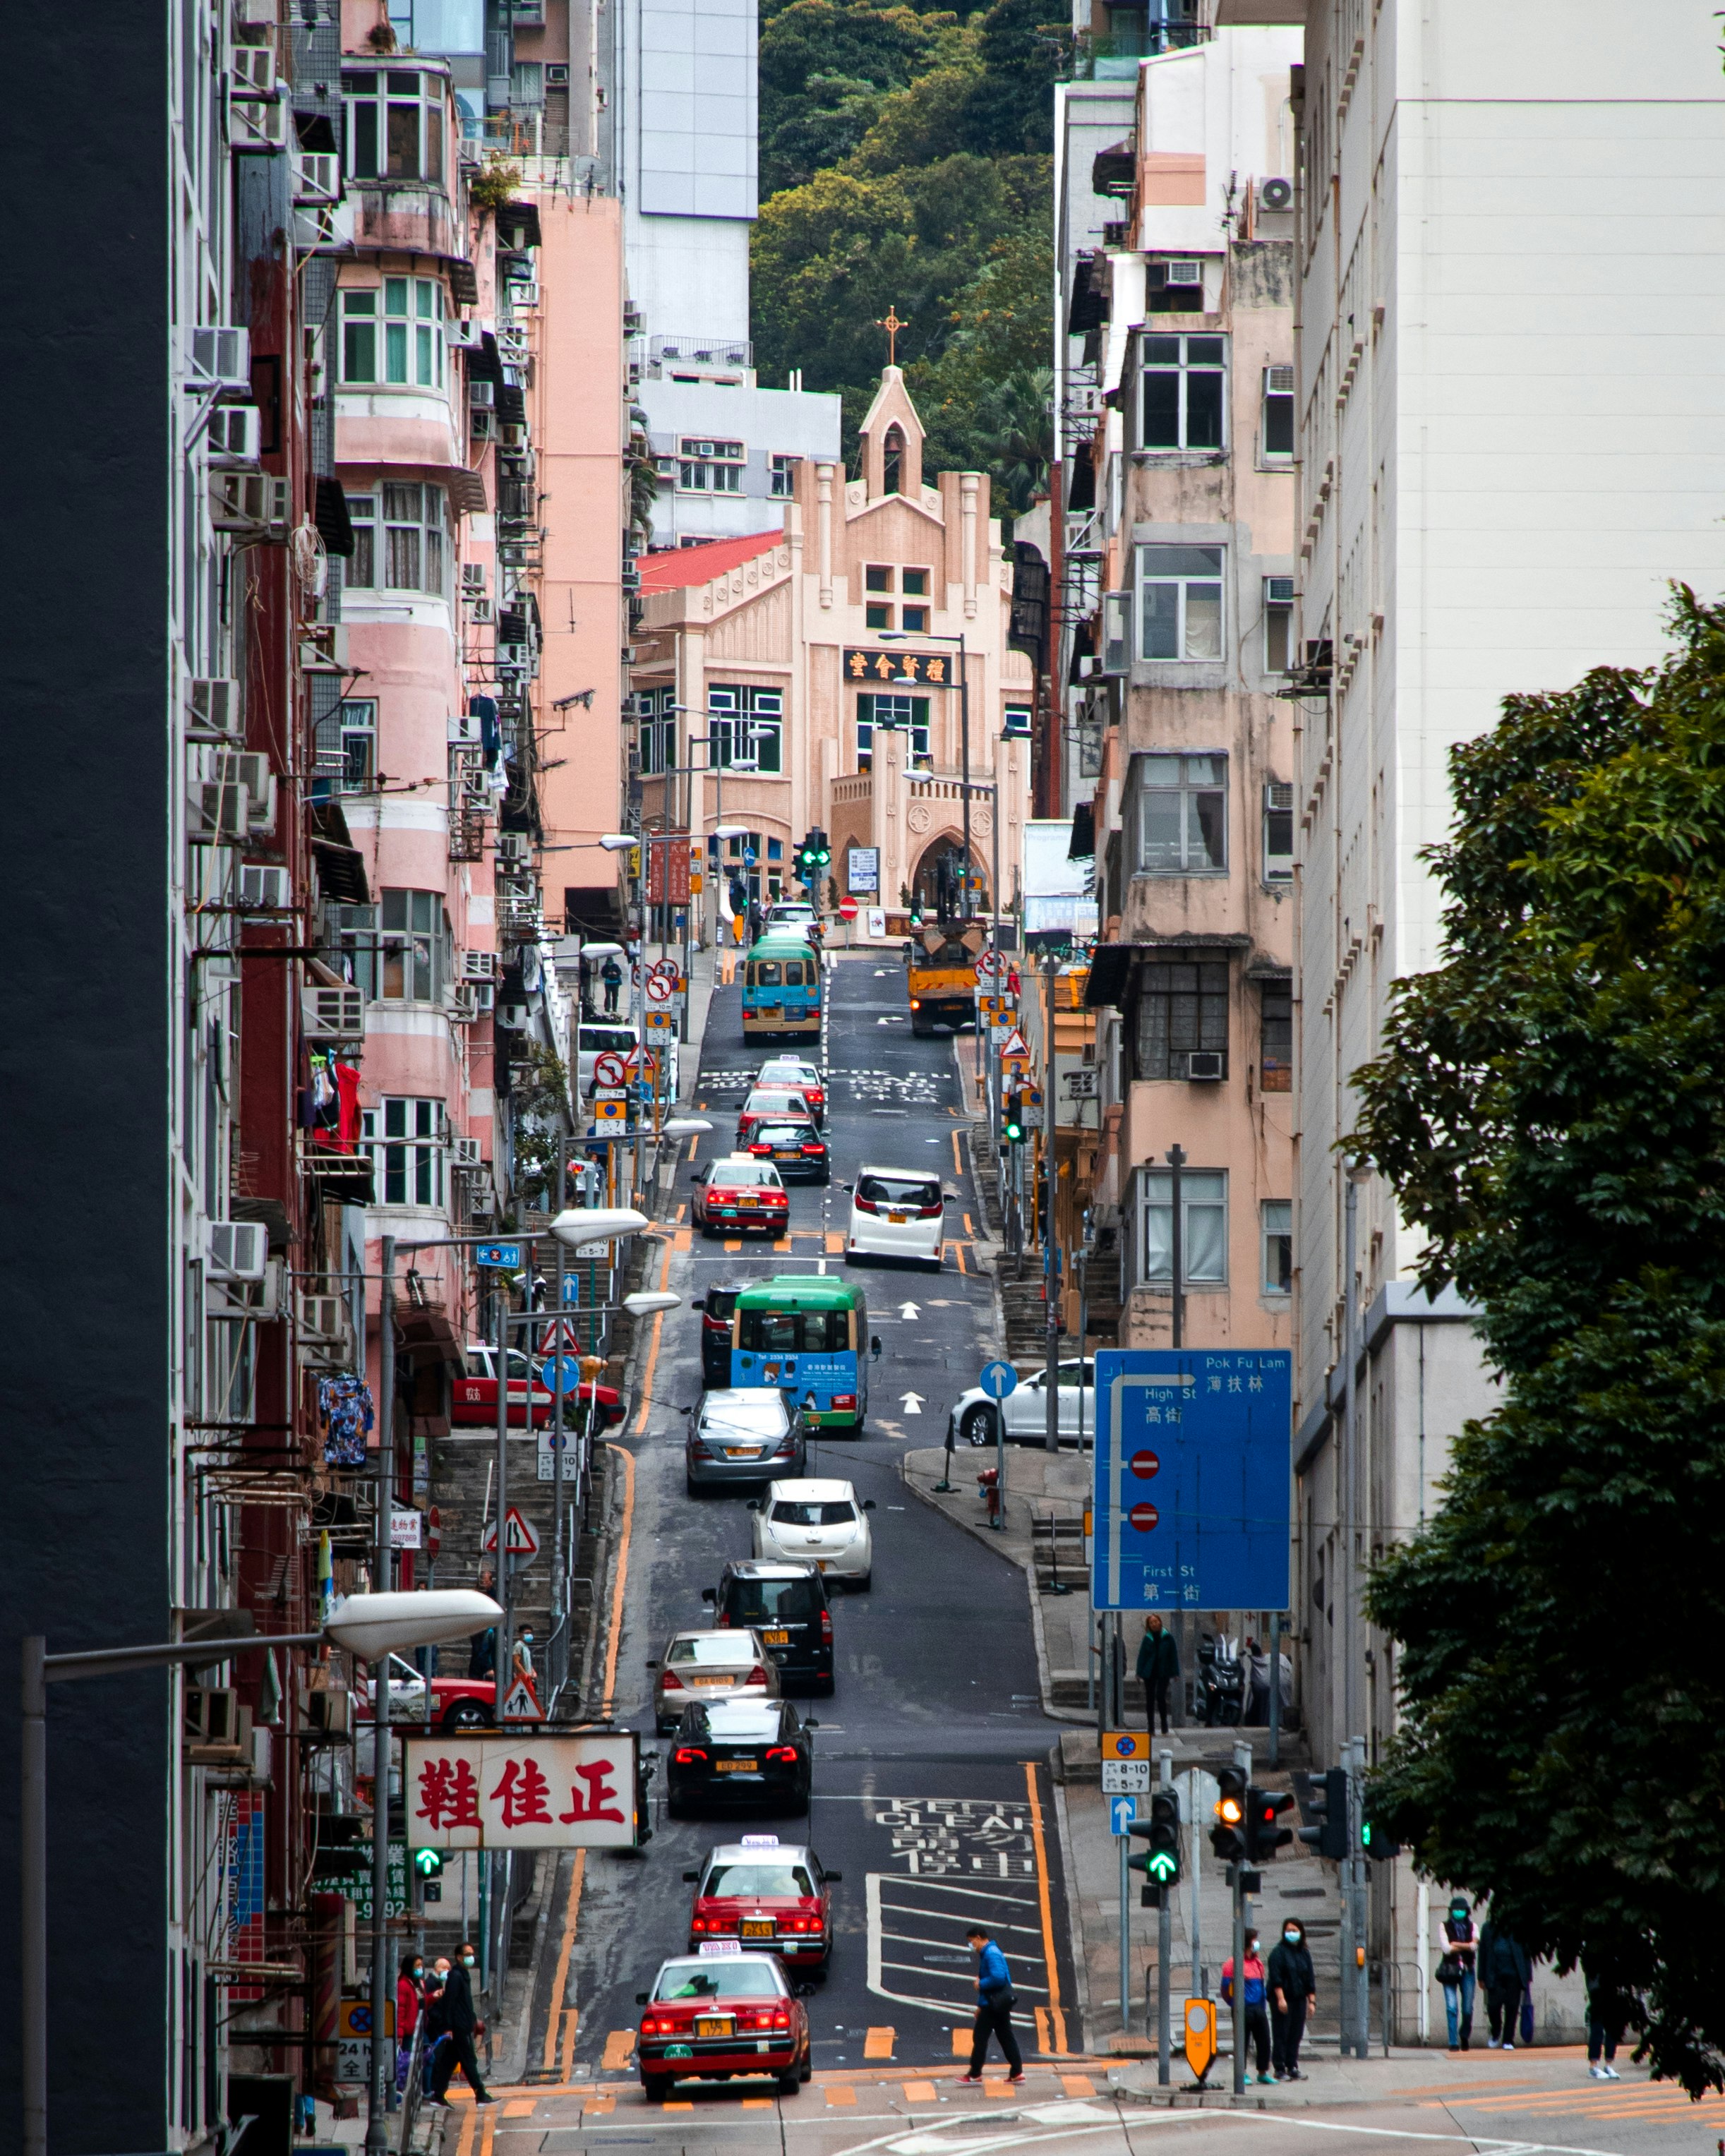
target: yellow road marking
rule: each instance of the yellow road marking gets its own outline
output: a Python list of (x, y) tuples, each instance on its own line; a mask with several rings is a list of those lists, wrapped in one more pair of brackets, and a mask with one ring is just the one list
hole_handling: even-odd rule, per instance
[[(585, 1851), (578, 1850), (574, 1855), (557, 1961), (549, 2004), (542, 2066), (548, 2072), (556, 2062), (556, 2048), (559, 2030), (559, 2018), (566, 2001), (568, 1974), (584, 1878)], [(564, 2036), (564, 2073), (567, 2075), (569, 2048), (572, 2043), (575, 2015), (572, 2010), (567, 2015), (567, 2030)]]
[(964, 1255), (964, 1245), (961, 1243), (954, 1242), (952, 1246), (956, 1257), (957, 1270), (961, 1275), (968, 1273)]
[(959, 1152), (959, 1132), (956, 1127), (951, 1133), (953, 1152), (955, 1177), (962, 1177), (963, 1168)]
[(866, 2060), (891, 2059), (896, 2031), (891, 2027), (878, 2026), (868, 2028), (865, 2039), (865, 2056)]
[(1044, 2007), (1037, 2006), (1033, 2009), (1034, 2025), (1034, 2049), (1038, 2055), (1046, 2055), (1050, 2048), (1050, 2032), (1048, 2012)]
[(972, 1217), (968, 1212), (963, 1215), (966, 1235), (973, 1237), (974, 1232), (973, 1224)]
[(562, 2056), (560, 2063), (562, 2074), (566, 2082), (570, 2078), (573, 2069), (572, 2056), (578, 2021), (578, 2010), (569, 2008), (564, 2017)]
[(937, 2101), (937, 2093), (935, 2083), (924, 2080), (908, 2082), (903, 2087), (903, 2094), (907, 2102), (913, 2104), (933, 2103)]
[(691, 2101), (678, 2100), (680, 2101), (667, 2101), (662, 2107), (666, 2111), (692, 2112), (694, 2107)]
[(457, 2156), (470, 2156), (477, 2124), (478, 2114), (476, 2108), (470, 2106), (463, 2118), (457, 2145)]
[(674, 1219), (678, 1223), (681, 1223), (685, 1217), (686, 1208), (684, 1204), (679, 1203)]
[(602, 2071), (626, 2071), (636, 2041), (636, 2033), (634, 2030), (613, 2030), (608, 2035), (601, 2062)]
[(855, 2087), (845, 2085), (829, 2086), (824, 2092), (829, 2106), (855, 2106), (856, 2096)]
[(960, 2027), (954, 2027), (952, 2032), (952, 2056), (968, 2060), (973, 2040), (972, 2031)]
[(768, 2110), (772, 2108), (772, 2098), (744, 2098), (742, 2102), (742, 2107), (745, 2109)]
[(700, 1140), (700, 1133), (691, 1137), (689, 1150), (686, 1159), (691, 1164), (696, 1160)]
[(583, 2115), (608, 2113), (614, 2110), (615, 2100), (614, 2097), (608, 2095), (595, 2097), (583, 2104)]
[(536, 2107), (535, 2100), (531, 2098), (512, 2100), (503, 2106), (503, 2117), (507, 2118), (531, 2117)]
[[(661, 1311), (655, 1316), (647, 1358), (643, 1375), (640, 1406), (632, 1435), (641, 1435), (645, 1430), (652, 1395), (652, 1384), (660, 1342), (665, 1312)], [(672, 1250), (668, 1245), (664, 1252), (659, 1287), (662, 1292), (667, 1286)], [(678, 1230), (679, 1242), (691, 1231)], [(620, 1616), (620, 1588), (616, 1613)], [(632, 1502), (633, 1471), (631, 1466), (630, 1491)]]
[(845, 1244), (845, 1234), (842, 1231), (826, 1231), (824, 1240), (825, 1251), (829, 1254), (843, 1254)]
[(1047, 1969), (1049, 2006), (1057, 2052), (1063, 2055), (1069, 2051), (1060, 1988), (1060, 1974), (1054, 1934), (1045, 1836), (1034, 1763), (1024, 1762), (1027, 1792), (1031, 1819), (1045, 1958)]
[(791, 1248), (791, 1238), (788, 1235), (774, 1239), (773, 1247), (776, 1252), (788, 1253)]
[(495, 2106), (486, 2108), (483, 2117), (480, 2139), (480, 2156), (490, 2156), (497, 2126), (497, 2111)]
[(1088, 2076), (1079, 2075), (1061, 2076), (1061, 2085), (1065, 2094), (1074, 2097), (1091, 2097), (1096, 2093), (1095, 2082)]

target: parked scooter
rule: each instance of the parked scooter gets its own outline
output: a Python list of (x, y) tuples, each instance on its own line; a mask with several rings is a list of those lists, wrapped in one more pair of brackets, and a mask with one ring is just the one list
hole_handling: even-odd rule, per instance
[(1246, 1695), (1246, 1670), (1240, 1656), (1237, 1642), (1224, 1635), (1204, 1634), (1199, 1640), (1194, 1712), (1195, 1717), (1207, 1727), (1240, 1726), (1243, 1719)]

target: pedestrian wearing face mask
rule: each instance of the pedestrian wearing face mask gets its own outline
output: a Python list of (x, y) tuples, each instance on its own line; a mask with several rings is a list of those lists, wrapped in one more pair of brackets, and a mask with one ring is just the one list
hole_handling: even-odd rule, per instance
[(398, 1975), (396, 1996), (396, 2035), (397, 2046), (396, 2086), (398, 2093), (404, 2089), (413, 2048), (415, 2033), (421, 2015), (423, 2002), (423, 1961), (418, 1954), (409, 1954), (403, 1959)]
[(475, 2036), (484, 2034), (484, 2024), (477, 2019), (470, 1982), (477, 1960), (471, 1942), (464, 1942), (444, 1983), (444, 2007), (449, 2038), (440, 2059), (434, 2091), (434, 2102), (445, 2102), (448, 2086), (458, 2066), (463, 2072), (480, 2105), (495, 2101), (484, 2085), (475, 2049)]
[(440, 1957), (423, 1979), (422, 2095), (427, 2102), (434, 2101), (439, 2067), (449, 2043), (444, 1985), (450, 1965), (447, 1957)]
[(1302, 1922), (1295, 1917), (1284, 1921), (1280, 1942), (1272, 1948), (1265, 1968), (1271, 2013), (1272, 2060), (1276, 2081), (1305, 2079), (1298, 2064), (1300, 2046), (1308, 2015), (1316, 2010), (1315, 1974)]
[[(1245, 1933), (1244, 1979), (1242, 2002), (1245, 2041), (1255, 2051), (1257, 2082), (1271, 2083), (1271, 2035), (1266, 2010), (1266, 1970), (1259, 1952), (1259, 1934), (1250, 1928)], [(1221, 1990), (1223, 2000), (1231, 2005), (1234, 1999), (1235, 1964), (1231, 1955), (1222, 1964)]]
[(1476, 1984), (1476, 1937), (1466, 1896), (1454, 1895), (1442, 1927), (1445, 1949), (1436, 1970), (1436, 1980), (1444, 1991), (1450, 2051), (1466, 2051), (1470, 2047)]

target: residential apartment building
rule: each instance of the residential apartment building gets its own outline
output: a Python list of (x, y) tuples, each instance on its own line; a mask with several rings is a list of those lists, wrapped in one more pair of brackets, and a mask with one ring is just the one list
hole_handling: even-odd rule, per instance
[(897, 368), (888, 367), (861, 429), (859, 480), (826, 461), (799, 465), (783, 531), (651, 556), (642, 567), (643, 615), (631, 678), (637, 716), (643, 828), (687, 829), (698, 852), (717, 823), (734, 829), (716, 859), (726, 881), (765, 901), (791, 890), (796, 841), (812, 826), (828, 831), (837, 890), (901, 915), (912, 894), (932, 908), (951, 890), (963, 860), (963, 769), (968, 732), (972, 870), (982, 911), (1019, 858), (1029, 785), (1029, 662), (1007, 645), (1011, 581), (984, 475), (951, 472), (924, 483), (922, 425)]
[[(1063, 564), (1070, 627), (1058, 677), (1076, 683), (1069, 706), (1095, 793), (1075, 820), (1074, 851), (1092, 853), (1101, 929), (1085, 988), (1095, 1023), (1096, 1164), (1090, 1195), (1096, 1286), (1118, 1258), (1121, 1345), (1168, 1345), (1173, 1311), (1173, 1147), (1180, 1147), (1184, 1342), (1199, 1346), (1277, 1347), (1291, 1339), (1292, 860), (1288, 808), (1295, 756), (1286, 680), (1295, 539), (1291, 377), (1293, 300), (1291, 220), (1264, 199), (1292, 158), (1286, 84), (1298, 37), (1272, 28), (1195, 38), (1138, 61), (1132, 131), (1095, 157), (1091, 189), (1116, 201), (1104, 247), (1064, 255), (1062, 342), (1070, 377), (1094, 382), (1094, 429), (1077, 444), (1066, 479)], [(1074, 575), (1073, 562), (1094, 565), (1094, 585)]]
[[(1297, 449), (1300, 471), (1296, 802), (1299, 886), (1296, 1372), (1296, 1589), (1304, 1710), (1317, 1758), (1362, 1733), (1374, 1757), (1394, 1725), (1394, 1646), (1360, 1617), (1358, 1584), (1383, 1544), (1427, 1517), (1459, 1425), (1493, 1403), (1466, 1310), (1451, 1292), (1430, 1303), (1411, 1281), (1421, 1241), (1374, 1177), (1358, 1186), (1356, 1261), (1348, 1278), (1346, 1137), (1356, 1114), (1353, 1075), (1378, 1050), (1394, 983), (1440, 957), (1440, 896), (1420, 856), (1449, 827), (1446, 750), (1492, 725), (1506, 694), (1563, 690), (1594, 665), (1644, 665), (1658, 657), (1669, 582), (1714, 593), (1725, 583), (1725, 537), (1717, 512), (1725, 447), (1725, 392), (1712, 359), (1725, 311), (1725, 276), (1711, 217), (1725, 170), (1725, 107), (1713, 13), (1694, 0), (1661, 10), (1656, 34), (1624, 39), (1620, 18), (1593, 0), (1559, 10), (1313, 0), (1295, 109), (1299, 125)], [(1399, 1866), (1375, 1881), (1370, 1953), (1404, 1971), (1430, 1942), (1422, 1887)], [(1395, 2015), (1404, 2035), (1436, 2015), (1435, 1995), (1399, 1982)], [(1349, 1322), (1359, 1348), (1353, 1425), (1345, 1413)]]

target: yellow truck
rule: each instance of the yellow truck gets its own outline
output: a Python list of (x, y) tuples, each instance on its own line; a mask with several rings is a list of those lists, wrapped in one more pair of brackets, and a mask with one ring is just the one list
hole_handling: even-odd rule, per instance
[(976, 963), (986, 941), (986, 925), (975, 920), (924, 924), (905, 945), (907, 985), (913, 1034), (931, 1035), (937, 1025), (952, 1027), (973, 1023), (975, 1015)]

